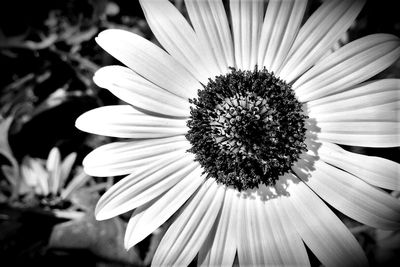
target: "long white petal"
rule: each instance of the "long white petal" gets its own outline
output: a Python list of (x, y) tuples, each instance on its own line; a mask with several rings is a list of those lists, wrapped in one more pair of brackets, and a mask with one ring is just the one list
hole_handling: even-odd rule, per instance
[(94, 82), (99, 86), (107, 89), (116, 96), (122, 100), (138, 108), (158, 114), (179, 117), (188, 117), (190, 112), (189, 103), (187, 100), (181, 98), (150, 82), (128, 68), (120, 66), (108, 66), (100, 69), (96, 72), (93, 78)]
[(271, 199), (271, 205), (268, 201), (266, 206), (272, 206), (267, 208), (267, 214), (270, 214), (269, 218), (272, 222), (275, 242), (279, 248), (280, 255), (281, 255), (284, 266), (310, 266), (309, 260), (305, 246), (299, 234), (296, 230), (294, 225), (296, 222), (289, 216), (285, 212), (281, 197), (275, 199)]
[(299, 100), (304, 102), (316, 99), (338, 92), (343, 91), (372, 77), (388, 67), (396, 61), (400, 56), (400, 39), (394, 35), (386, 34), (374, 34), (356, 40), (344, 46), (325, 58), (304, 74), (293, 84), (293, 88), (299, 96)]
[(141, 206), (134, 211), (128, 223), (125, 236), (125, 248), (128, 249), (140, 242), (164, 223), (190, 198), (204, 181), (204, 177), (201, 177), (202, 168), (198, 168), (190, 173), (168, 191), (155, 200)]
[(307, 0), (288, 0), (284, 1), (278, 0), (269, 1), (261, 33), (258, 54), (258, 66), (261, 67), (265, 66), (269, 71), (276, 72), (284, 61), (291, 46), (292, 45), (297, 34), (307, 5)]
[(297, 176), (301, 179), (322, 198), (328, 203), (343, 213), (352, 218), (363, 223), (380, 229), (391, 230), (400, 228), (400, 201), (399, 201), (385, 192), (368, 184), (360, 179), (346, 172), (332, 166), (320, 160), (316, 160), (312, 165), (313, 171), (302, 170), (302, 166), (306, 166), (303, 160), (300, 160), (293, 169)]
[(51, 149), (48, 158), (46, 162), (46, 167), (49, 174), (47, 180), (49, 187), (50, 191), (53, 195), (57, 194), (60, 188), (59, 188), (61, 184), (61, 157), (59, 149), (55, 147), (55, 148)]
[(316, 124), (320, 129), (322, 134), (325, 133), (347, 133), (355, 135), (371, 134), (376, 135), (383, 135), (398, 134), (400, 138), (400, 126), (397, 122), (389, 121), (361, 121), (355, 120), (357, 121), (348, 121), (320, 122)]
[(198, 262), (200, 266), (207, 266), (211, 267), (216, 266), (232, 266), (235, 258), (237, 238), (236, 235), (236, 228), (237, 204), (237, 197), (234, 195), (238, 193), (234, 189), (228, 188), (226, 192), (224, 201), (220, 215), (216, 221), (215, 226), (215, 232), (210, 232), (207, 239), (199, 251)]
[(198, 163), (193, 162), (193, 158), (178, 151), (168, 158), (154, 162), (154, 164), (147, 166), (147, 168), (133, 175), (129, 175), (114, 185), (103, 194), (97, 204), (95, 212), (97, 220), (104, 220), (118, 215), (140, 206), (164, 193), (194, 170), (198, 165)]
[(214, 180), (208, 179), (196, 194), (185, 206), (182, 211), (167, 231), (160, 243), (153, 259), (152, 266), (187, 266), (193, 260), (212, 228), (221, 208), (223, 202), (225, 190), (222, 186), (218, 186)]
[[(369, 108), (378, 107), (385, 108), (382, 105), (393, 103), (400, 100), (398, 92), (400, 89), (400, 79), (381, 79), (383, 80), (378, 80), (361, 84), (358, 86), (340, 93), (335, 94), (315, 100), (307, 102), (308, 111), (314, 114), (341, 112), (342, 111), (365, 110)], [(400, 106), (397, 106), (398, 109)]]
[(319, 122), (323, 123), (332, 122), (349, 122), (353, 121), (364, 122), (368, 121), (371, 122), (395, 122), (400, 123), (399, 110), (385, 110), (380, 107), (371, 108), (365, 110), (357, 110), (337, 112), (333, 113), (317, 114), (313, 113), (313, 115), (309, 114), (309, 116), (316, 120), (317, 124)]
[(201, 88), (201, 84), (177, 61), (163, 50), (151, 42), (140, 36), (123, 30), (112, 29), (101, 32), (96, 39), (97, 43), (110, 54), (136, 72), (140, 75), (162, 88), (185, 99), (196, 97), (197, 90)]
[(61, 164), (60, 180), (60, 188), (63, 188), (68, 177), (71, 173), (72, 168), (75, 162), (77, 155), (77, 154), (78, 153), (74, 152), (65, 157)]
[(180, 12), (175, 7), (172, 3), (167, 0), (139, 0), (145, 15), (147, 21), (152, 31), (158, 40), (170, 55), (178, 61), (197, 78), (200, 82), (205, 83), (216, 74), (216, 67), (217, 67), (211, 59), (210, 51), (204, 48), (198, 39), (195, 33), (189, 24)]
[(350, 152), (343, 149), (337, 145), (323, 142), (318, 149), (318, 156), (324, 161), (330, 164), (346, 171), (362, 179), (372, 185), (392, 190), (400, 191), (400, 164), (380, 157), (368, 156)]
[(259, 41), (263, 18), (263, 4), (264, 0), (256, 0), (252, 1), (244, 0), (230, 0), (230, 8), (232, 20), (232, 27), (234, 43), (236, 66), (237, 68), (245, 70), (253, 70), (257, 62), (257, 57)]
[(114, 176), (127, 174), (131, 173), (138, 168), (149, 164), (164, 157), (168, 157), (170, 153), (179, 150), (184, 154), (186, 150), (190, 148), (190, 145), (183, 135), (175, 137), (156, 139), (138, 140), (126, 142), (114, 142), (97, 148), (87, 155), (83, 161), (83, 165), (86, 173), (93, 176)]
[(395, 147), (400, 146), (399, 134), (376, 135), (370, 134), (363, 134), (363, 135), (343, 133), (319, 133), (318, 136), (321, 140), (345, 145), (367, 147), (373, 147), (380, 148), (391, 147)]
[(105, 106), (91, 110), (81, 115), (76, 121), (76, 127), (83, 131), (95, 134), (124, 138), (157, 138), (184, 135), (187, 131), (186, 123), (185, 120), (158, 117), (145, 114), (140, 112), (128, 105), (118, 105), (114, 106)]
[(193, 0), (185, 0), (185, 2), (189, 17), (202, 45), (206, 47), (211, 52), (212, 58), (219, 69), (220, 73), (226, 73), (229, 67), (233, 67), (234, 65), (233, 43), (228, 21), (224, 7), (221, 0), (205, 0), (201, 1)]
[[(256, 231), (260, 229), (256, 225), (255, 220), (252, 215), (257, 207), (254, 205), (257, 203), (255, 200), (243, 195), (237, 200), (238, 204), (237, 223), (237, 236), (238, 240), (237, 245), (237, 252), (239, 264), (244, 266), (248, 266), (252, 265), (261, 266), (266, 264), (262, 251), (264, 247), (260, 247), (262, 245), (266, 246), (265, 241), (261, 239), (259, 233)], [(253, 234), (253, 230), (257, 232)]]
[(288, 56), (281, 68), (277, 73), (280, 77), (290, 83), (306, 71), (318, 61), (347, 30), (351, 25), (361, 10), (365, 1), (361, 0), (350, 1), (346, 0), (336, 0), (332, 1), (324, 1), (322, 5), (318, 8), (301, 28), (288, 54)]
[(321, 262), (324, 266), (367, 266), (368, 262), (366, 257), (359, 244), (352, 234), (323, 201), (316, 196), (306, 185), (293, 175), (289, 174), (282, 179), (287, 186), (288, 196), (282, 196), (282, 203), (288, 216), (305, 243)]

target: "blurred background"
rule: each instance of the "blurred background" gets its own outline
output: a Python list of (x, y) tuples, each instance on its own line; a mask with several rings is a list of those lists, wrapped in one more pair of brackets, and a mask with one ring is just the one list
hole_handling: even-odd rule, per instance
[[(92, 81), (93, 73), (102, 66), (119, 63), (99, 47), (93, 39), (104, 29), (117, 28), (129, 30), (157, 43), (146, 22), (143, 13), (137, 0), (66, 0), (59, 1), (42, 0), (5, 0), (0, 3), (0, 225), (0, 257), (2, 266), (69, 266), (73, 264), (80, 266), (148, 266), (163, 231), (162, 228), (127, 252), (123, 247), (123, 240), (128, 214), (107, 221), (97, 222), (92, 214), (99, 196), (121, 177), (100, 178), (87, 176), (82, 170), (82, 158), (96, 147), (111, 142), (111, 138), (86, 134), (74, 128), (75, 119), (86, 111), (99, 106), (119, 103), (118, 99), (105, 90), (98, 87)], [(383, 32), (400, 36), (400, 14), (395, 1), (376, 1), (370, 0), (350, 30), (333, 49), (368, 34)], [(373, 266), (400, 266), (400, 233), (377, 230), (360, 224), (338, 214), (356, 236), (366, 252)], [(400, 163), (399, 148), (377, 149), (345, 146), (345, 149), (358, 153), (383, 157)], [(400, 60), (397, 63), (374, 78), (400, 78)], [(315, 0), (309, 4), (308, 14), (312, 13), (321, 1)], [(183, 0), (174, 0), (174, 4), (185, 14)], [(313, 266), (320, 266), (318, 260), (311, 256)], [(399, 192), (392, 192), (393, 196), (400, 197)]]

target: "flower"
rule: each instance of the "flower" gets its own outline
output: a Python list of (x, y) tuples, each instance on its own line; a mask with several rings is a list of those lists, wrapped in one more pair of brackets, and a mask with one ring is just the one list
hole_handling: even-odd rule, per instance
[(381, 229), (398, 229), (400, 225), (400, 202), (381, 189), (400, 190), (399, 164), (385, 159), (348, 152), (337, 144), (370, 147), (399, 147), (399, 82), (398, 78), (366, 81), (395, 62), (400, 56), (400, 39), (390, 34), (373, 34), (351, 42), (333, 52), (328, 52), (354, 21), (364, 5), (364, 1), (324, 1), (303, 25), (307, 1), (230, 1), (231, 28), (222, 1), (212, 0), (186, 0), (185, 4), (191, 24), (167, 0), (149, 1), (141, 0), (141, 4), (148, 23), (163, 49), (135, 34), (120, 30), (106, 30), (97, 37), (98, 44), (117, 59), (129, 67), (113, 66), (104, 67), (95, 74), (94, 81), (129, 104), (101, 107), (83, 114), (76, 122), (78, 128), (91, 133), (129, 139), (99, 147), (84, 159), (84, 168), (89, 175), (108, 176), (129, 174), (106, 192), (99, 201), (96, 210), (97, 219), (104, 220), (135, 209), (129, 222), (125, 238), (125, 248), (133, 247), (170, 218), (172, 223), (161, 241), (153, 259), (153, 265), (188, 265), (198, 254), (197, 263), (211, 266), (232, 265), (237, 254), (239, 265), (250, 266), (310, 265), (305, 246), (326, 266), (362, 266), (368, 262), (358, 242), (330, 207), (364, 224)]
[(66, 156), (64, 160), (61, 160), (60, 150), (56, 147), (53, 147), (49, 153), (47, 160), (33, 158), (26, 156), (20, 166), (21, 177), (21, 181), (19, 185), (19, 195), (26, 195), (30, 197), (34, 196), (40, 199), (42, 205), (54, 208), (59, 207), (64, 207), (63, 202), (71, 202), (71, 198), (72, 194), (85, 185), (89, 181), (91, 177), (83, 172), (82, 168), (78, 169), (75, 174), (67, 184), (68, 177), (71, 175), (72, 168), (76, 158), (76, 153), (74, 152)]

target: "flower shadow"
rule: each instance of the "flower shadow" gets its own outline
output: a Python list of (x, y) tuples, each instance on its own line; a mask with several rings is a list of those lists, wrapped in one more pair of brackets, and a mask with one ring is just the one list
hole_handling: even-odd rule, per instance
[(303, 182), (307, 182), (312, 176), (312, 172), (315, 171), (315, 163), (320, 159), (318, 151), (322, 144), (317, 138), (317, 134), (322, 130), (317, 125), (315, 118), (308, 118), (305, 126), (307, 130), (306, 139), (307, 151), (299, 155), (299, 159), (292, 165), (292, 171), (281, 176), (274, 186), (270, 186), (260, 185), (258, 189), (250, 190), (246, 191), (243, 195), (244, 198), (258, 198), (265, 201), (285, 196), (286, 197), (290, 196), (288, 189), (291, 184), (297, 184)]

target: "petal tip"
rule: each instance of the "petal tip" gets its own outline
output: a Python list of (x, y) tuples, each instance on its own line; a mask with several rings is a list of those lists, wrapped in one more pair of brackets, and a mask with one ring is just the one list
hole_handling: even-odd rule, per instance
[(94, 212), (96, 220), (101, 221), (110, 219), (114, 217), (115, 216), (110, 216), (110, 215), (104, 207), (104, 205), (98, 205), (101, 203), (101, 199), (100, 199), (95, 208), (95, 212)]
[(86, 133), (86, 126), (85, 128), (87, 117), (87, 112), (86, 112), (82, 114), (76, 119), (75, 123), (75, 127), (82, 131), (85, 131)]

